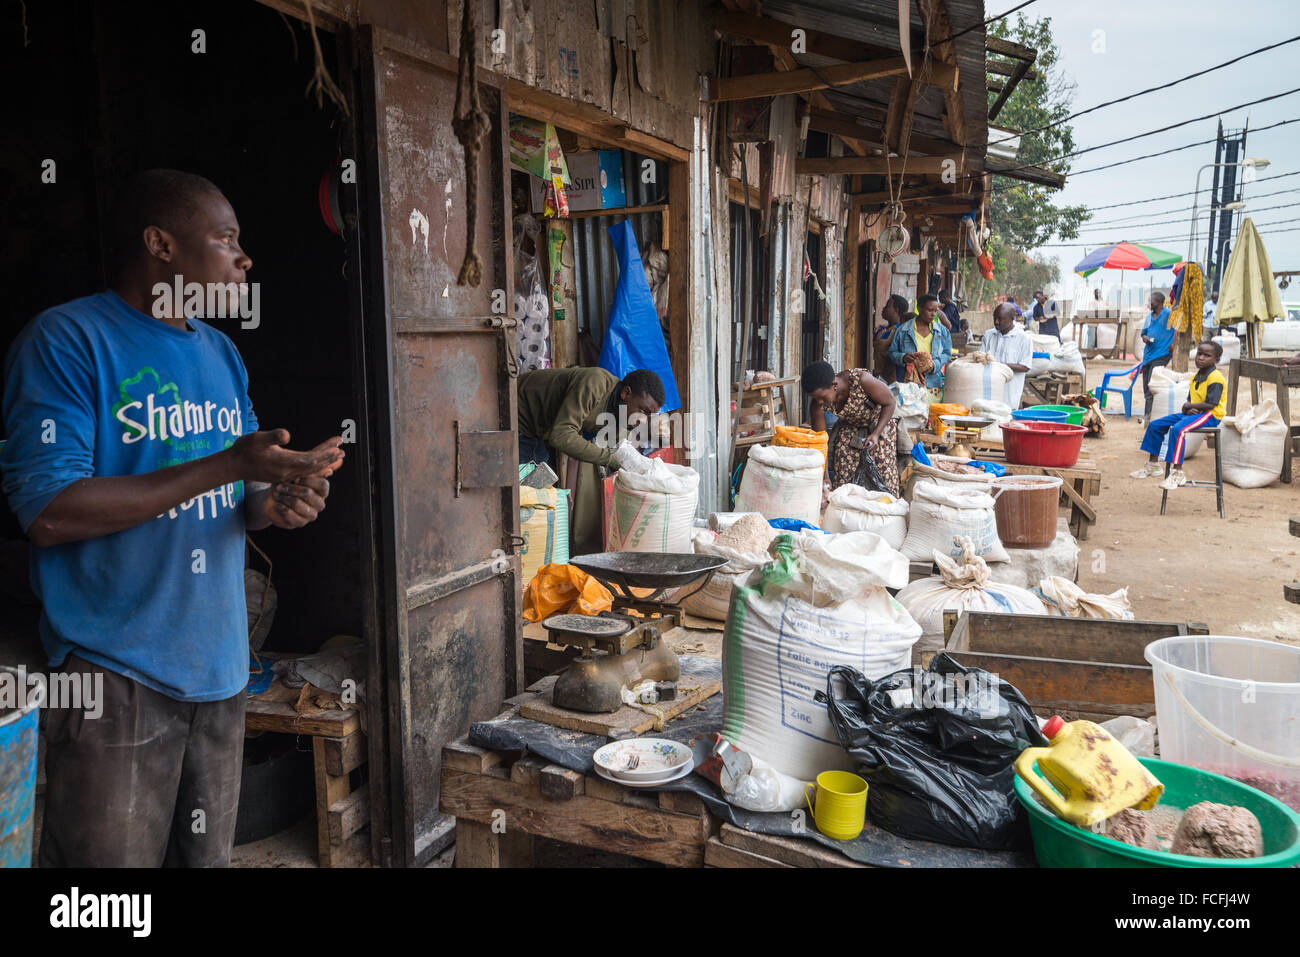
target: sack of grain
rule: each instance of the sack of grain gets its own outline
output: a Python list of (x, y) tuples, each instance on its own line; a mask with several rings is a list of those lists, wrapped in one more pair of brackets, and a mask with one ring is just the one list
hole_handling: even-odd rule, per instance
[(615, 480), (612, 513), (606, 551), (671, 552), (690, 552), (697, 503), (699, 476), (696, 470), (651, 458), (644, 471), (620, 470)]
[(875, 679), (907, 666), (921, 629), (885, 588), (904, 586), (908, 577), (908, 562), (878, 535), (864, 531), (831, 536), (806, 533), (780, 535), (772, 547), (774, 560), (752, 572), (737, 585), (724, 636), (722, 659), (724, 706), (723, 736), (738, 748), (763, 760), (779, 771), (807, 782), (826, 769), (853, 769), (853, 759), (844, 750), (828, 718), (826, 707), (815, 700), (814, 693), (826, 690), (828, 670), (835, 665), (848, 665)]
[(981, 437), (993, 441), (1002, 441), (1001, 424), (1012, 421), (1012, 408), (1004, 402), (995, 400), (976, 400), (971, 406), (971, 414), (995, 419), (995, 424), (986, 427), (981, 433)]
[(897, 593), (896, 597), (922, 629), (922, 638), (913, 649), (913, 665), (921, 664), (920, 655), (924, 652), (942, 650), (944, 640), (944, 612), (951, 609), (957, 612), (976, 611), (1045, 615), (1046, 611), (1042, 601), (1028, 589), (992, 582), (988, 564), (977, 553), (969, 537), (959, 541), (960, 555), (956, 560), (938, 551), (933, 553), (933, 558), (940, 571), (940, 575), (911, 582)]
[(786, 448), (758, 445), (751, 449), (744, 470), (734, 510), (759, 512), (768, 519), (789, 518), (801, 520), (816, 526), (820, 517), (824, 465), (824, 457), (818, 450), (803, 448)]
[(915, 484), (909, 516), (909, 529), (901, 552), (910, 560), (930, 560), (935, 550), (954, 558), (962, 554), (962, 546), (955, 541), (963, 537), (971, 540), (975, 553), (989, 562), (1008, 562), (1009, 557), (998, 537), (993, 497), (983, 488), (961, 488), (938, 485), (928, 479)]
[(835, 489), (831, 494), (821, 525), (824, 530), (831, 533), (866, 531), (880, 534), (892, 548), (900, 549), (906, 536), (908, 507), (907, 502), (879, 491), (872, 491), (853, 484), (846, 484)]
[(1052, 351), (1052, 356), (1048, 368), (1048, 372), (1061, 373), (1085, 373), (1086, 369), (1082, 355), (1077, 344), (1071, 340), (1057, 345)]
[(1014, 375), (1009, 366), (997, 361), (988, 353), (978, 352), (949, 363), (945, 379), (944, 401), (968, 407), (977, 401), (986, 400), (1005, 401), (1007, 385)]
[(1279, 480), (1284, 460), (1285, 444), (1289, 437), (1288, 427), (1274, 399), (1266, 399), (1258, 405), (1245, 409), (1237, 415), (1226, 417), (1222, 422), (1219, 435), (1224, 480), (1240, 488), (1261, 488)]
[[(724, 622), (727, 617), (734, 584), (750, 572), (769, 562), (768, 546), (778, 533), (759, 515), (751, 514), (743, 517), (720, 533), (702, 529), (695, 532), (693, 544), (694, 553), (727, 558), (728, 564), (717, 571), (703, 588), (689, 595), (682, 602), (682, 607), (688, 614)], [(696, 586), (686, 586), (685, 592)]]
[(569, 490), (522, 486), (519, 491), (520, 501), (520, 528), (523, 545), (521, 549), (521, 580), (525, 588), (541, 567), (546, 564), (567, 564), (569, 557)]

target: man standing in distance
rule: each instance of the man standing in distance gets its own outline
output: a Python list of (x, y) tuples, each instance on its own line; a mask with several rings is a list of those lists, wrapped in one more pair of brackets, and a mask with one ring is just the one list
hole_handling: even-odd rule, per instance
[(287, 430), (257, 431), (244, 364), (228, 336), (171, 303), (155, 301), (155, 288), (188, 283), (223, 284), (227, 315), (238, 315), (239, 291), (253, 262), (241, 248), (235, 212), (216, 186), (201, 177), (167, 169), (138, 175), (119, 199), (113, 219), (113, 288), (46, 310), (25, 327), (8, 354), (3, 408), (7, 440), (0, 461), (10, 505), (32, 542), (31, 583), (43, 602), (41, 634), (51, 664), (103, 690), (100, 717), (76, 708), (53, 708), (47, 714), (46, 802), (39, 866), (226, 866), (231, 853), (241, 777), (249, 641), (243, 577), (245, 529), (302, 527), (320, 515), (343, 453), (337, 436), (307, 452), (289, 451)]

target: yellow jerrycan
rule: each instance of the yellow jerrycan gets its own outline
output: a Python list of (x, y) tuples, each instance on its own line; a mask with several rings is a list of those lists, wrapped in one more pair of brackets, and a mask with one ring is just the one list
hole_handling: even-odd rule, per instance
[[(1157, 804), (1165, 787), (1119, 742), (1097, 723), (1081, 720), (1068, 723), (1054, 715), (1041, 729), (1050, 742), (1048, 747), (1027, 747), (1015, 761), (1015, 771), (1060, 818), (1079, 826), (1087, 827), (1102, 821), (1125, 809), (1148, 810)], [(1043, 776), (1034, 772), (1035, 760)]]

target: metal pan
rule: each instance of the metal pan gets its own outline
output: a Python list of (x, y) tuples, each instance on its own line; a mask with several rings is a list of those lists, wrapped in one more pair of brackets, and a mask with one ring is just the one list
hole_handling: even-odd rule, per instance
[(619, 552), (603, 552), (569, 558), (569, 563), (606, 584), (617, 584), (623, 588), (654, 589), (671, 589), (689, 584), (704, 576), (711, 576), (713, 572), (727, 564), (727, 559), (716, 556), (679, 553)]

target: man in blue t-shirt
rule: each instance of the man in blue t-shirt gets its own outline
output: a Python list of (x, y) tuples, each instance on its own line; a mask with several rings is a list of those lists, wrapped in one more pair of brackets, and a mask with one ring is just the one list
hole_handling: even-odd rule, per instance
[(248, 376), (233, 342), (198, 315), (238, 316), (251, 261), (239, 245), (239, 226), (229, 202), (212, 183), (189, 173), (153, 169), (128, 186), (113, 216), (114, 278), (112, 289), (46, 310), (25, 326), (6, 358), (3, 406), (6, 441), (0, 457), (5, 494), (32, 543), (30, 579), (43, 604), (41, 633), (49, 661), (83, 687), (97, 689), (97, 701), (53, 702), (46, 716), (46, 799), (39, 866), (223, 866), (230, 862), (240, 782), (248, 653), (243, 574), (245, 529), (305, 526), (324, 510), (331, 475), (343, 461), (338, 436), (307, 452), (289, 451), (286, 430), (260, 431), (247, 392)]
[(1165, 296), (1159, 292), (1152, 292), (1149, 301), (1150, 312), (1141, 332), (1144, 349), (1142, 360), (1142, 374), (1145, 402), (1143, 420), (1144, 425), (1150, 418), (1154, 402), (1154, 395), (1149, 385), (1154, 368), (1168, 364), (1171, 360), (1175, 332), (1169, 325), (1170, 311), (1165, 305)]

